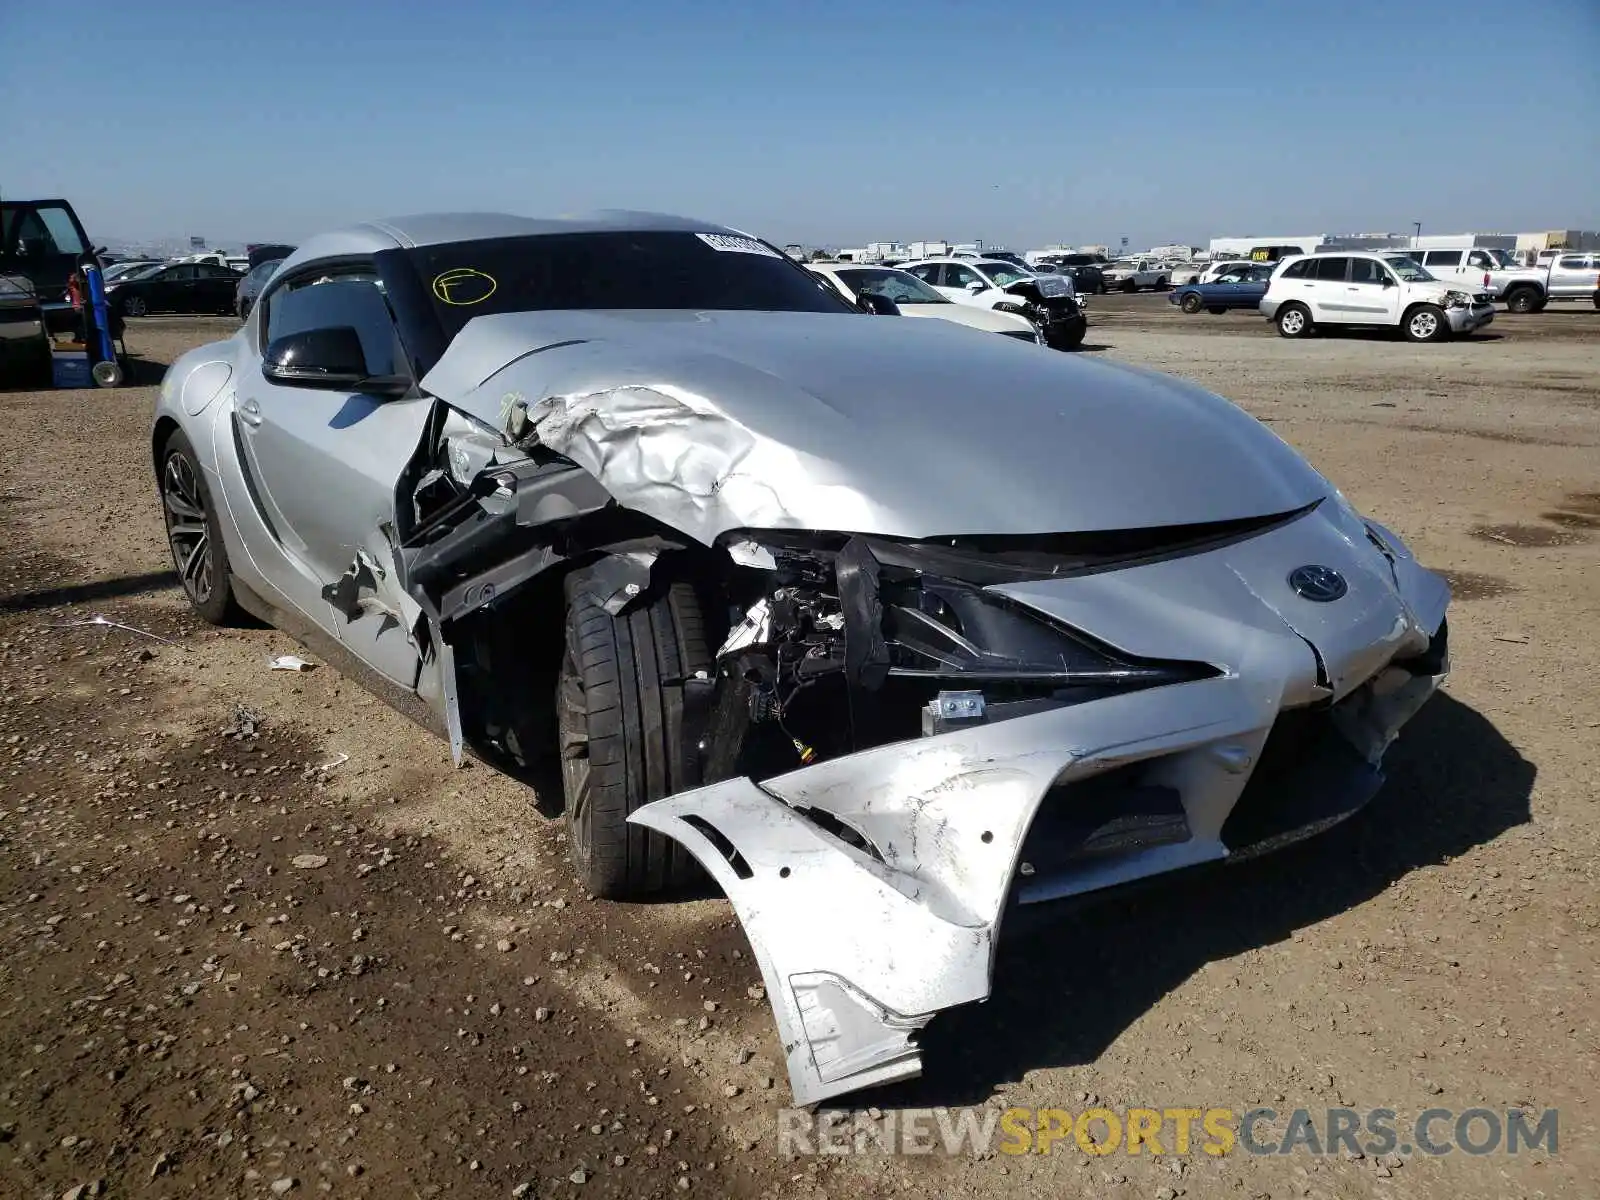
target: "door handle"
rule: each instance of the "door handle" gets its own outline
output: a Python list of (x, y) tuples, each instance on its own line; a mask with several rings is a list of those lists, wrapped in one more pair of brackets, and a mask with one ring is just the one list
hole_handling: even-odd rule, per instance
[(252, 426), (258, 426), (262, 424), (263, 419), (258, 401), (252, 398), (248, 398), (241, 401), (239, 411), (241, 418), (248, 424)]

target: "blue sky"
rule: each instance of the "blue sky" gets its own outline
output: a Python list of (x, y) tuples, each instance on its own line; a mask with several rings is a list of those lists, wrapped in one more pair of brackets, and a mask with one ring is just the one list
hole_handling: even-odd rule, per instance
[(0, 195), (68, 195), (97, 239), (203, 235), (214, 243), (294, 238), (363, 217), (456, 207), (548, 215), (597, 207), (651, 208), (719, 220), (782, 242), (849, 244), (880, 238), (983, 238), (993, 244), (1196, 242), (1214, 235), (1425, 229), (1438, 232), (1600, 227), (1600, 0), (1342, 2), (1300, 5), (1229, 0), (1054, 0), (1048, 3), (822, 0), (787, 6), (720, 0), (404, 0), (272, 0), (85, 0), (65, 6), (0, 0)]

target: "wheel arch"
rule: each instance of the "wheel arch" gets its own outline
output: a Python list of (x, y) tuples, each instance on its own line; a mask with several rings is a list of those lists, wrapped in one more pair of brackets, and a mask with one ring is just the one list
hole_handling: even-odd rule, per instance
[(157, 418), (152, 429), (151, 442), (151, 458), (152, 472), (159, 484), (162, 463), (162, 452), (173, 433), (181, 428), (180, 423), (169, 414), (161, 414)]

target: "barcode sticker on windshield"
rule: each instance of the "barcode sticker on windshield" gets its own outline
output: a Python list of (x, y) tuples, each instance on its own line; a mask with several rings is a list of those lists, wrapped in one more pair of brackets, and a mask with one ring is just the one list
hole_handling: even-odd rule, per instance
[(713, 249), (724, 252), (750, 253), (774, 257), (781, 257), (778, 253), (754, 239), (737, 235), (698, 233), (697, 237)]

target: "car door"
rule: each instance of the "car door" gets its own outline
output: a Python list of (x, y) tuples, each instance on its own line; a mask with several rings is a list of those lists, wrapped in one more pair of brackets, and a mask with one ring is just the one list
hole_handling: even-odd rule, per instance
[(1356, 318), (1352, 315), (1346, 280), (1350, 261), (1349, 257), (1333, 255), (1319, 255), (1312, 258), (1305, 277), (1299, 281), (1296, 290), (1303, 293), (1302, 297), (1310, 307), (1314, 321), (1321, 323), (1352, 323)]
[[(981, 292), (988, 289), (988, 283), (972, 267), (959, 263), (946, 263), (944, 268), (942, 285), (938, 285), (938, 290), (952, 300), (978, 307), (990, 307), (989, 302), (980, 298)], [(971, 290), (974, 284), (979, 285), (979, 291)]]
[(1400, 317), (1400, 301), (1401, 289), (1387, 267), (1375, 257), (1352, 257), (1345, 287), (1346, 307), (1351, 323), (1398, 324)]
[[(387, 399), (360, 392), (289, 386), (271, 382), (258, 370), (247, 372), (238, 389), (239, 427), (254, 495), (298, 599), (318, 594), (325, 603), (305, 610), (366, 663), (405, 688), (416, 687), (421, 657), (415, 637), (418, 608), (404, 593), (394, 572), (393, 521), (397, 481), (420, 441), (433, 402), (419, 394)], [(358, 331), (370, 375), (409, 375), (407, 359), (381, 286), (370, 270), (310, 266), (275, 284), (263, 299), (262, 347), (289, 333), (349, 326)]]
[(1596, 275), (1600, 265), (1600, 256), (1568, 253), (1560, 255), (1551, 262), (1549, 281), (1549, 296), (1566, 298), (1587, 297), (1600, 285)]
[(192, 301), (194, 306), (190, 311), (208, 313), (226, 312), (231, 308), (232, 294), (238, 278), (237, 274), (227, 268), (209, 264), (197, 264), (197, 279)]
[(198, 282), (198, 267), (194, 264), (176, 264), (161, 271), (151, 280), (145, 294), (147, 308), (151, 311), (187, 313), (196, 311), (193, 306)]

